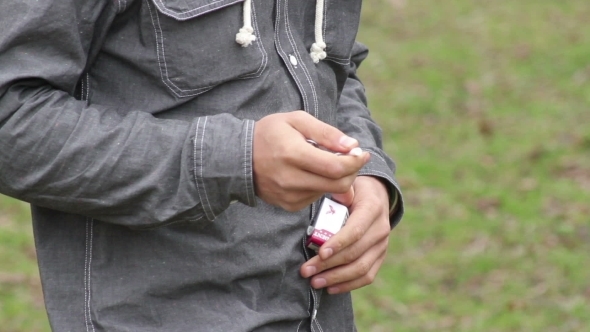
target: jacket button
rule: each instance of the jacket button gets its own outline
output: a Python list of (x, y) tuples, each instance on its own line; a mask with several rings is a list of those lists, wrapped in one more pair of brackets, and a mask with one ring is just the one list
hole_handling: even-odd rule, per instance
[(295, 56), (293, 55), (289, 55), (289, 59), (291, 63), (293, 66), (297, 66), (298, 64), (298, 62)]

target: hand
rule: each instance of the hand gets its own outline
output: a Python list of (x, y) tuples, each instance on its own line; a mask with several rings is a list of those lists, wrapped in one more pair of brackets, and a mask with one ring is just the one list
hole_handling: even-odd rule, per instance
[(324, 193), (346, 193), (350, 190), (359, 170), (371, 158), (366, 151), (361, 156), (337, 155), (317, 148), (307, 143), (305, 139), (311, 139), (323, 146), (335, 152), (347, 153), (359, 145), (356, 140), (347, 136), (337, 129), (325, 123), (302, 111), (273, 114), (265, 117), (257, 122), (254, 129), (253, 150), (253, 163), (256, 194), (267, 203), (279, 206), (289, 211), (297, 211), (307, 206), (321, 197)]
[(345, 226), (320, 248), (319, 254), (301, 266), (300, 274), (305, 278), (311, 278), (311, 285), (317, 289), (326, 287), (330, 294), (346, 292), (371, 284), (374, 280), (384, 260), (388, 244), (390, 231), (389, 214), (389, 199), (386, 187), (381, 181), (373, 177), (365, 176), (359, 176), (354, 183), (354, 195), (350, 211), (350, 215)]

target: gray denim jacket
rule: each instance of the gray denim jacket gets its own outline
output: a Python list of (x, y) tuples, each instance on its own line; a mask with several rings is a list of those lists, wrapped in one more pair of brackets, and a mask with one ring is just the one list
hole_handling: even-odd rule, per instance
[[(297, 270), (308, 257), (301, 241), (316, 207), (292, 214), (265, 203), (255, 196), (252, 172), (252, 137), (255, 121), (269, 114), (302, 109), (356, 138), (373, 156), (359, 174), (382, 178), (397, 198), (393, 161), (381, 150), (380, 131), (367, 110), (363, 86), (356, 76), (356, 69), (368, 51), (355, 41), (362, 0), (326, 0), (320, 32), (327, 45), (327, 57), (315, 64), (308, 53), (316, 38), (314, 33), (316, 2), (311, 0), (252, 0), (250, 16), (256, 40), (247, 48), (236, 44), (235, 37), (245, 20), (242, 0), (4, 0), (0, 5), (0, 192), (31, 203), (37, 251), (47, 311), (54, 331), (353, 331), (354, 325), (350, 295), (328, 295), (312, 290)], [(401, 206), (391, 218), (393, 227), (404, 213)]]

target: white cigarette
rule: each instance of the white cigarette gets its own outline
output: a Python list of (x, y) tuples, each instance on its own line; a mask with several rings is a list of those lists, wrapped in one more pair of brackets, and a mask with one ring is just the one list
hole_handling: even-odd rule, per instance
[(355, 156), (361, 156), (363, 152), (363, 151), (360, 147), (356, 147), (349, 151), (348, 155)]

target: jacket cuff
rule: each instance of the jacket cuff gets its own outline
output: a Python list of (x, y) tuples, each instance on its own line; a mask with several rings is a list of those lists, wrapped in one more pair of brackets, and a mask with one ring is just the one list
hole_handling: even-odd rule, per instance
[(249, 206), (256, 206), (252, 164), (252, 151), (254, 120), (240, 120), (228, 114), (219, 114), (221, 115), (202, 117), (197, 120), (194, 142), (194, 165), (193, 170), (199, 198), (202, 203), (207, 219), (212, 221), (232, 203), (238, 201)]
[(381, 151), (379, 150), (368, 148), (362, 148), (371, 154), (371, 158), (367, 164), (359, 171), (359, 176), (372, 176), (380, 179), (386, 186), (388, 190), (390, 199), (390, 207), (389, 211), (390, 223), (392, 230), (400, 222), (404, 213), (404, 206), (403, 197), (399, 185), (396, 180), (392, 171)]

